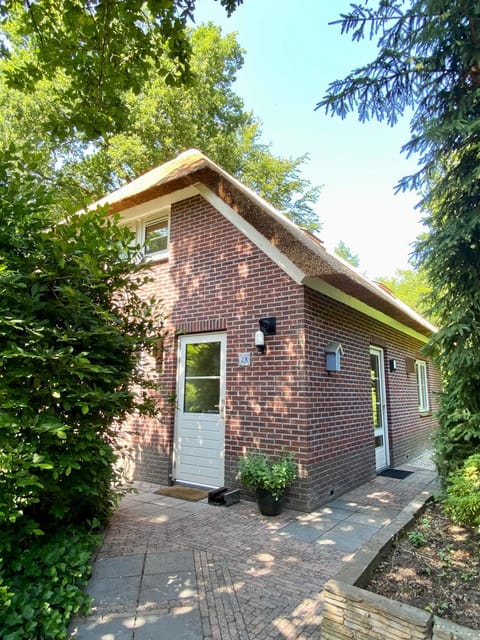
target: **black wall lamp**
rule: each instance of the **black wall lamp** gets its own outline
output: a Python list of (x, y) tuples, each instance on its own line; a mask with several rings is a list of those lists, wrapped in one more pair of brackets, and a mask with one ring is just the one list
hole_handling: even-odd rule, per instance
[(259, 330), (255, 334), (255, 346), (259, 352), (259, 353), (263, 354), (265, 351), (265, 336), (269, 336), (276, 335), (276, 317), (268, 317), (266, 318), (261, 318), (259, 321)]

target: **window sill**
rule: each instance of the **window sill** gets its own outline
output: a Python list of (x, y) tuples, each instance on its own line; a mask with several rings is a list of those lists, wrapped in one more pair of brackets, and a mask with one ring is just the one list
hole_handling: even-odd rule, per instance
[(143, 257), (143, 262), (150, 264), (151, 263), (156, 263), (160, 262), (167, 261), (169, 257), (169, 253), (167, 252), (160, 252), (158, 253), (157, 253), (146, 256)]
[(426, 410), (428, 411), (419, 411), (419, 414), (421, 418), (425, 417), (429, 417), (433, 415), (431, 410)]

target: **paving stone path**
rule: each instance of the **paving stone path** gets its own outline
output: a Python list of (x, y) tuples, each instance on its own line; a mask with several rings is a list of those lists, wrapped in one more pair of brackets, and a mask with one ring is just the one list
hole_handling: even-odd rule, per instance
[(381, 476), (311, 514), (286, 510), (278, 517), (265, 517), (260, 515), (255, 504), (243, 500), (229, 508), (179, 500), (153, 493), (160, 487), (146, 483), (136, 483), (138, 493), (126, 496), (115, 514), (96, 558), (88, 591), (95, 601), (91, 616), (72, 620), (71, 637), (80, 640), (305, 640), (319, 637), (323, 586), (375, 532), (388, 523), (421, 491), (431, 489), (435, 480), (435, 472), (427, 469), (418, 469), (404, 481)]

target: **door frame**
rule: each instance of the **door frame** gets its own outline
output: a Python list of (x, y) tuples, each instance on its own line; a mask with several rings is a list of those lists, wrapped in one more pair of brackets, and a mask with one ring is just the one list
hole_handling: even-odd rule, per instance
[[(176, 388), (176, 401), (174, 425), (174, 433), (172, 459), (172, 481), (177, 481), (179, 461), (181, 456), (181, 444), (179, 440), (181, 433), (181, 421), (183, 413), (185, 373), (185, 364), (186, 344), (198, 344), (210, 342), (221, 342), (220, 372), (219, 405), (218, 419), (219, 423), (219, 450), (222, 461), (221, 473), (218, 478), (218, 484), (208, 485), (200, 485), (207, 487), (223, 486), (225, 474), (225, 414), (226, 392), (226, 359), (227, 337), (226, 332), (211, 332), (207, 333), (191, 334), (180, 335), (178, 340), (177, 357)], [(185, 484), (199, 485), (200, 484), (179, 478), (178, 482)]]
[[(378, 388), (380, 395), (380, 400), (383, 442), (383, 459), (379, 462), (377, 459), (377, 449), (374, 444), (376, 472), (378, 472), (388, 467), (390, 463), (389, 446), (389, 434), (387, 414), (387, 404), (386, 385), (384, 348), (371, 345), (369, 351), (370, 358), (372, 355), (378, 357), (379, 373), (379, 383)], [(370, 362), (370, 380), (372, 368)]]

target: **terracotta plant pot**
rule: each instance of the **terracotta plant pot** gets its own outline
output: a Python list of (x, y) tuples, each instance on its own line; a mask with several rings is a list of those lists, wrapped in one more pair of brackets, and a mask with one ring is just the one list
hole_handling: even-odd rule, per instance
[(262, 515), (272, 516), (276, 516), (280, 514), (282, 510), (284, 502), (284, 494), (281, 495), (277, 501), (269, 491), (261, 488), (257, 488), (256, 491), (257, 504)]

